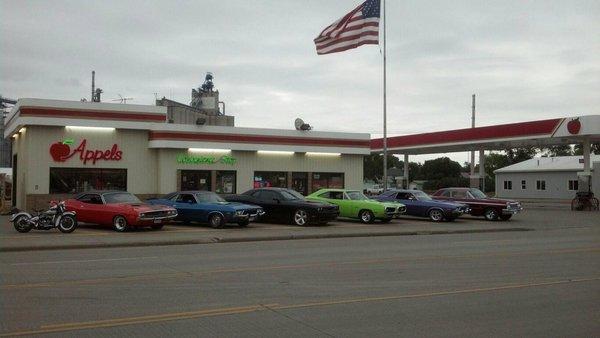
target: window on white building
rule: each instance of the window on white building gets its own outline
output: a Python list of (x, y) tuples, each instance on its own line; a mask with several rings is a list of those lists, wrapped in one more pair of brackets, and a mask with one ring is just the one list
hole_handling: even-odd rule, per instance
[(512, 181), (505, 181), (503, 182), (504, 186), (504, 190), (512, 190)]
[(578, 189), (578, 180), (569, 180), (568, 183), (568, 189), (572, 191), (577, 191)]
[(526, 190), (526, 180), (522, 180), (521, 183), (521, 188), (522, 190)]
[(536, 183), (536, 189), (539, 190), (546, 190), (546, 184), (545, 180), (537, 180)]

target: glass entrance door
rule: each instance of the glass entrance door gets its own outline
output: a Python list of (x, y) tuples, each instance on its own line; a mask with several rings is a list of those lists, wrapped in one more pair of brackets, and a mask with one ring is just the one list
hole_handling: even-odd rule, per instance
[(293, 172), (292, 175), (292, 189), (293, 189), (298, 192), (305, 196), (308, 195), (308, 173), (304, 172)]
[(211, 171), (189, 170), (182, 170), (181, 173), (181, 183), (180, 181), (181, 190), (185, 191), (188, 190), (200, 190), (211, 191)]

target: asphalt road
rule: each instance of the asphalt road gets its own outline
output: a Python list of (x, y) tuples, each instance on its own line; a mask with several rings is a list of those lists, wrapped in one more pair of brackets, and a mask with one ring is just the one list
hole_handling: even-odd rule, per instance
[(554, 228), (540, 231), (453, 235), (354, 238), (191, 245), (2, 253), (0, 257), (1, 336), (41, 334), (54, 337), (121, 336), (285, 337), (330, 336), (340, 337), (439, 336), (487, 336), (590, 337), (600, 335), (600, 227)]

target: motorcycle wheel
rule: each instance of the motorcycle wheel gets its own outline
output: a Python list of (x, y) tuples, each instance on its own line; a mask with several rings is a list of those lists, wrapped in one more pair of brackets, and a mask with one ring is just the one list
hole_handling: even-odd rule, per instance
[(28, 223), (29, 217), (25, 215), (21, 215), (16, 218), (13, 222), (13, 227), (14, 225), (15, 230), (21, 233), (25, 233), (29, 232), (32, 228), (32, 225)]
[(65, 215), (64, 217), (63, 215), (58, 225), (58, 229), (63, 233), (69, 233), (73, 232), (76, 228), (77, 226), (77, 222), (76, 218), (72, 215)]

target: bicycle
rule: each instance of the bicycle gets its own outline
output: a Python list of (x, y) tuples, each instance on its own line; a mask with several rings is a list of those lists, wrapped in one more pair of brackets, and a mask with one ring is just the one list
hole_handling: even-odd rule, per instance
[(575, 210), (579, 211), (588, 210), (590, 211), (595, 210), (599, 210), (600, 203), (598, 199), (593, 196), (595, 195), (591, 192), (577, 192), (576, 195), (571, 202), (571, 210)]

